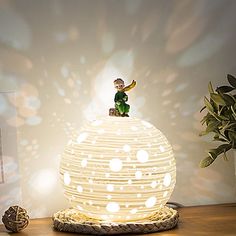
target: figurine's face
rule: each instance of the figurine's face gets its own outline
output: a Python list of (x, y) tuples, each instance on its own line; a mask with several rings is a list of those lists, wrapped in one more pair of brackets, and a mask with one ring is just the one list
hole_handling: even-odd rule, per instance
[(115, 87), (118, 91), (122, 91), (124, 87), (124, 83), (122, 82), (117, 82), (116, 84), (115, 82)]

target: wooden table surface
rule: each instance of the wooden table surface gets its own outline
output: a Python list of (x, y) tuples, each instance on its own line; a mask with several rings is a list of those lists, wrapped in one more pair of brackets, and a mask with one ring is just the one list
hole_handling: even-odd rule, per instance
[[(211, 236), (209, 235), (232, 236), (236, 236), (236, 203), (231, 204), (211, 205), (206, 206), (184, 207), (178, 209), (180, 216), (180, 220), (177, 227), (171, 230), (148, 234), (154, 236), (177, 236), (206, 235)], [(12, 235), (18, 236), (64, 236), (68, 235), (72, 236), (73, 234), (69, 233), (59, 232), (53, 230), (52, 226), (52, 222), (51, 218), (44, 218), (40, 219), (32, 219), (29, 224), (27, 228), (19, 233), (15, 233)], [(12, 233), (8, 233), (3, 225), (0, 225), (0, 236), (8, 236), (13, 234)], [(79, 235), (78, 233), (73, 235)]]

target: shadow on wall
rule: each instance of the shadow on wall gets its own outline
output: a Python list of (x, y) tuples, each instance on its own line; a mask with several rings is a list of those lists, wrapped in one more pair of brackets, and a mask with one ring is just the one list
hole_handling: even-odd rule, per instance
[[(199, 122), (201, 118), (199, 113), (203, 97), (207, 92), (207, 84), (210, 79), (216, 85), (223, 83), (224, 76), (228, 73), (236, 74), (235, 59), (235, 42), (236, 2), (232, 0), (179, 1), (133, 0), (108, 1), (76, 0), (70, 1), (56, 0), (30, 1), (2, 0), (0, 4), (0, 92), (15, 91), (15, 96), (0, 93), (0, 106), (1, 126), (7, 125), (18, 129), (18, 159), (20, 163), (22, 199), (24, 207), (28, 209), (32, 217), (39, 217), (51, 214), (57, 210), (67, 206), (59, 183), (58, 170), (60, 155), (69, 138), (76, 133), (84, 121), (92, 119), (99, 115), (107, 115), (109, 107), (113, 106), (113, 97), (115, 92), (112, 81), (119, 76), (127, 83), (134, 79), (138, 82), (137, 88), (130, 93), (129, 100), (132, 109), (131, 115), (150, 121), (165, 134), (173, 146), (177, 163), (177, 183), (172, 199), (186, 205), (192, 205), (208, 203), (231, 202), (235, 199), (234, 192), (234, 171), (232, 161), (225, 163), (219, 161), (207, 170), (199, 170), (197, 164), (210, 144), (207, 139), (199, 139), (198, 134), (201, 129)], [(11, 194), (3, 194), (4, 185), (0, 184), (0, 203), (6, 206), (13, 202)], [(3, 156), (3, 167), (7, 170), (7, 158)], [(17, 115), (13, 112), (16, 108)]]

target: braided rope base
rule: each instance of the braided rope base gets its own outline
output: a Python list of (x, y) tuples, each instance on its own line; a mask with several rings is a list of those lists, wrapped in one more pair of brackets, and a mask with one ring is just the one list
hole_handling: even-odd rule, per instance
[(99, 220), (89, 218), (81, 214), (78, 210), (69, 208), (71, 209), (62, 210), (54, 214), (53, 219), (53, 225), (55, 230), (61, 231), (86, 234), (103, 235), (121, 234), (128, 233), (148, 233), (166, 230), (172, 229), (177, 225), (179, 216), (178, 212), (175, 210), (164, 206), (160, 210), (149, 217), (144, 219), (133, 222), (106, 222)]

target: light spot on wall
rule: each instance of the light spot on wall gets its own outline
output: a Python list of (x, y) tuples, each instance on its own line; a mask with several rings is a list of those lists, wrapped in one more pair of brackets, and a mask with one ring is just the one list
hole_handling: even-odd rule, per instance
[(31, 44), (31, 30), (28, 23), (21, 14), (18, 14), (18, 13), (15, 9), (10, 7), (8, 4), (5, 4), (1, 6), (0, 11), (0, 26), (1, 30), (0, 37), (0, 41), (11, 47), (21, 50), (24, 50), (29, 48)]
[(7, 107), (7, 103), (5, 98), (1, 93), (0, 95), (0, 114), (4, 113), (6, 111)]
[(26, 107), (30, 109), (39, 109), (41, 105), (41, 102), (38, 97), (32, 96), (28, 96), (30, 97), (26, 97), (24, 102)]
[(30, 116), (32, 117), (28, 117), (26, 120), (26, 124), (33, 126), (38, 125), (42, 122), (42, 118), (38, 116)]
[[(57, 181), (57, 175), (55, 170), (51, 169), (42, 169), (34, 174), (30, 179), (29, 182), (32, 189), (32, 191), (36, 191), (38, 194), (43, 195), (51, 194), (53, 192), (55, 185)], [(66, 182), (64, 183), (69, 183), (69, 177), (67, 174), (66, 178)]]
[(86, 60), (84, 56), (81, 56), (80, 58), (80, 62), (81, 64), (85, 64), (86, 62)]
[(67, 78), (69, 75), (69, 70), (67, 66), (68, 65), (63, 65), (61, 68), (61, 73), (64, 78)]

